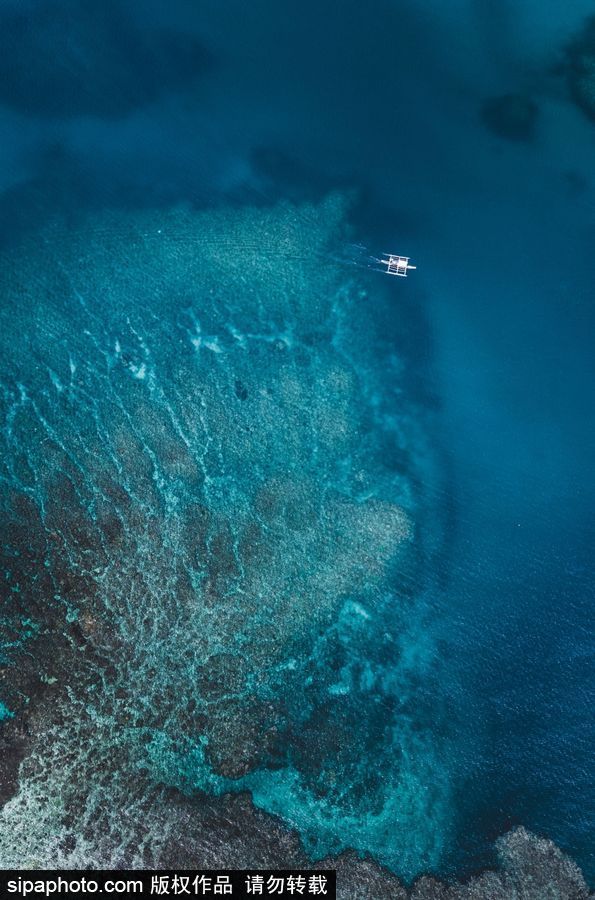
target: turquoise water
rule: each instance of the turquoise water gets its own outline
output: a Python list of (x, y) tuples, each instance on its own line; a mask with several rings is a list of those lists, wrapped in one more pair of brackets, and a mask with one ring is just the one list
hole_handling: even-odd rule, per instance
[[(3, 573), (1, 717), (27, 715), (31, 734), (17, 794), (4, 806), (0, 864), (147, 863), (142, 853), (166, 840), (170, 787), (196, 802), (249, 790), (255, 804), (295, 830), (311, 859), (353, 846), (409, 880), (424, 870), (459, 876), (493, 863), (493, 840), (518, 823), (553, 839), (592, 876), (592, 656), (593, 355), (594, 124), (574, 101), (566, 50), (592, 10), (586, 1), (564, 11), (553, 4), (462, 2), (443, 7), (382, 1), (374, 12), (355, 3), (219, 4), (113, 2), (100, 15), (91, 6), (51, 0), (44, 4), (4, 5), (0, 220), (2, 245), (1, 372)], [(419, 268), (402, 283), (366, 268), (367, 258), (388, 250), (409, 253)], [(148, 800), (165, 818), (142, 831)]]

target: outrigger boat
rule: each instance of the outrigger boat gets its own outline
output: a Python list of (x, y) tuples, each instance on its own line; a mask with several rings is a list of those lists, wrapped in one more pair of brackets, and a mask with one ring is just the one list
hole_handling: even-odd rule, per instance
[(409, 257), (400, 256), (398, 255), (388, 254), (388, 258), (379, 260), (382, 264), (387, 266), (386, 273), (395, 276), (406, 277), (409, 271), (416, 269), (416, 266), (410, 265), (409, 262)]

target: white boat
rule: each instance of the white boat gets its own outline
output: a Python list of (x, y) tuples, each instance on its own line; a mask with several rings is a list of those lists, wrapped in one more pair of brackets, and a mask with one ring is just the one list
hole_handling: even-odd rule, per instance
[(416, 266), (410, 265), (409, 262), (410, 257), (399, 256), (401, 255), (388, 254), (388, 258), (379, 260), (381, 263), (387, 266), (386, 273), (392, 275), (403, 277), (406, 277), (409, 271), (416, 269)]

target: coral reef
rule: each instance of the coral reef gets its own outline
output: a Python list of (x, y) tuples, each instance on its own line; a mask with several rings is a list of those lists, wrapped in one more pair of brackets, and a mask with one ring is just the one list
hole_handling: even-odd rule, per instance
[[(578, 866), (556, 847), (552, 841), (534, 836), (524, 828), (517, 828), (497, 841), (498, 858), (502, 872), (499, 876), (502, 883), (501, 896), (522, 895), (528, 898), (548, 896), (569, 897), (587, 897), (589, 892)], [(474, 884), (481, 889), (492, 880), (488, 874), (475, 880)]]
[(564, 854), (551, 841), (537, 837), (521, 827), (513, 830), (497, 841), (498, 867), (474, 877), (463, 883), (446, 883), (435, 878), (426, 876), (419, 879), (408, 889), (397, 883), (392, 877), (369, 861), (362, 861), (349, 854), (326, 863), (337, 867), (338, 895), (345, 900), (426, 900), (522, 900), (587, 900), (591, 895), (578, 866)]
[(337, 195), (318, 207), (106, 214), (71, 228), (56, 226), (3, 259), (2, 506), (4, 561), (2, 701), (15, 716), (5, 727), (14, 739), (4, 764), (1, 865), (139, 865), (160, 859), (169, 834), (167, 791), (182, 791), (199, 807), (210, 797), (249, 790), (257, 804), (295, 827), (312, 857), (354, 846), (396, 866), (408, 877), (437, 864), (449, 829), (449, 767), (441, 756), (443, 710), (425, 590), (425, 564), (436, 543), (435, 526), (424, 520), (423, 484), (432, 479), (432, 455), (423, 436), (423, 415), (405, 395), (402, 361), (395, 352), (399, 322), (379, 291), (374, 301), (328, 254), (343, 229), (345, 201)]

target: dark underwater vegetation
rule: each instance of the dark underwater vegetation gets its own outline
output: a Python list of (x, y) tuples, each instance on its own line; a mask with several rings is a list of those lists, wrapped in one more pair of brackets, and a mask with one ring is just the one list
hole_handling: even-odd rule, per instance
[(584, 26), (569, 44), (567, 54), (567, 68), (569, 84), (574, 98), (587, 115), (595, 120), (595, 15), (587, 19)]
[[(547, 4), (458, 0), (447, 6), (397, 0), (268, 2), (4, 0), (0, 5), (0, 424), (1, 593), (0, 598), (0, 867), (337, 867), (339, 897), (425, 900), (586, 898), (593, 880), (593, 590), (595, 238), (594, 11), (586, 0), (569, 9)], [(388, 279), (368, 261), (388, 250), (409, 253), (419, 268), (406, 279)]]

